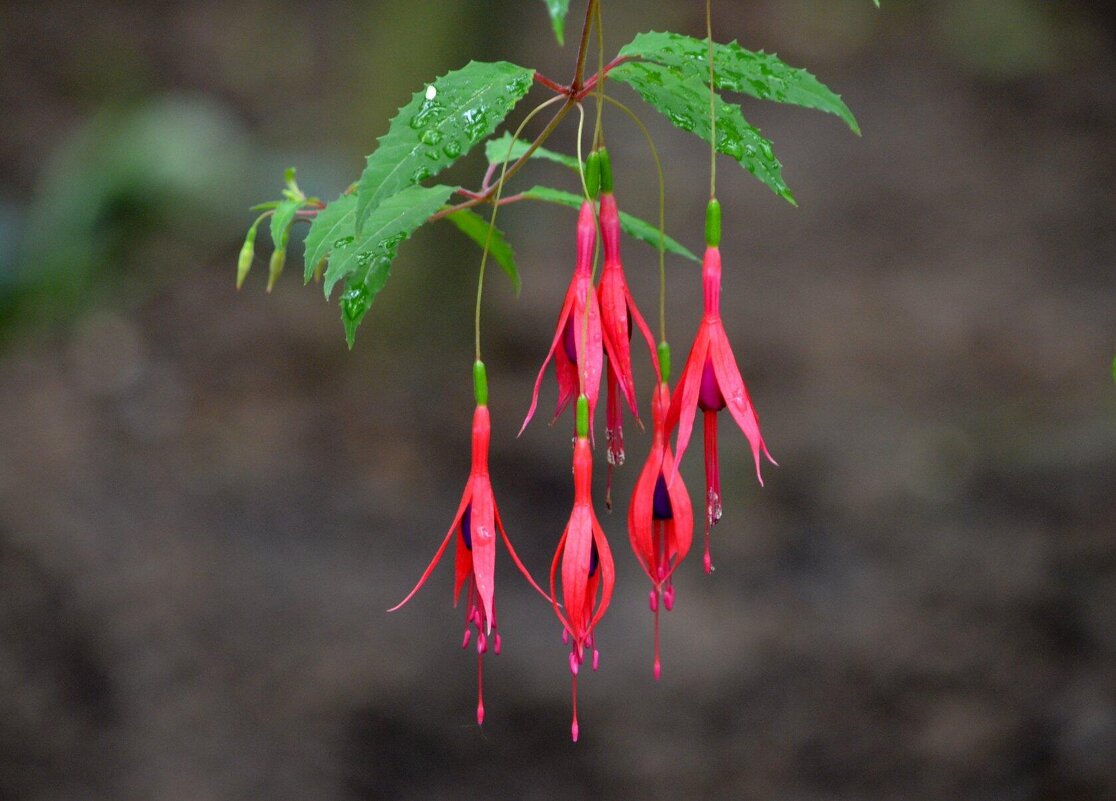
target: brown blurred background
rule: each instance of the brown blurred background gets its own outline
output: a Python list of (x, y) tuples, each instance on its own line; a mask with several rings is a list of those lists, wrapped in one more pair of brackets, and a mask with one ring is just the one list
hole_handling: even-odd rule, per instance
[[(1031, 0), (884, 0), (772, 0), (716, 3), (716, 34), (807, 67), (847, 99), (865, 133), (858, 139), (825, 114), (745, 102), (745, 115), (773, 139), (801, 208), (792, 210), (728, 160), (721, 162), (727, 324), (779, 467), (757, 488), (741, 435), (724, 428), (726, 516), (715, 532), (713, 577), (693, 557), (678, 574), (676, 610), (664, 618), (664, 679), (652, 682), (647, 585), (628, 549), (623, 510), (603, 518), (619, 562), (618, 596), (599, 630), (603, 669), (582, 682), (582, 743), (568, 742), (569, 674), (556, 620), (502, 561), (498, 580), (505, 653), (486, 662), (488, 722), (473, 725), (475, 657), (459, 650), (461, 611), (451, 609), (449, 563), (403, 612), (383, 612), (410, 588), (446, 530), (468, 470), (472, 288), (479, 254), (449, 226), (425, 229), (403, 248), (392, 280), (347, 352), (336, 310), (291, 270), (265, 297), (266, 245), (244, 292), (233, 291), (234, 265), (251, 203), (275, 196), (290, 163), (306, 190), (331, 198), (354, 178), (394, 110), (426, 81), (471, 59), (512, 59), (566, 81), (574, 48), (554, 45), (541, 2), (5, 2), (0, 13), (0, 799), (671, 799), (1116, 799), (1116, 389), (1109, 369), (1116, 347), (1116, 16), (1101, 4)], [(527, 564), (542, 577), (570, 507), (567, 422), (514, 438), (571, 267), (574, 214), (561, 208), (515, 206), (501, 216), (524, 274), (520, 299), (497, 274), (487, 298), (486, 354), (492, 382), (494, 486), (511, 534)], [(666, 157), (670, 232), (699, 249), (706, 150), (642, 109)], [(610, 51), (648, 28), (701, 34), (703, 3), (608, 0), (604, 11)], [(622, 208), (653, 220), (656, 188), (643, 142), (620, 115), (605, 116)], [(670, 261), (670, 336), (680, 363), (696, 326), (701, 292), (692, 266)], [(627, 242), (627, 272), (648, 317), (657, 301), (653, 250)], [(561, 169), (540, 165), (521, 180), (570, 186)], [(476, 155), (447, 176), (475, 186), (483, 165)], [(684, 471), (692, 491), (703, 481), (696, 449)], [(626, 499), (637, 469), (620, 471), (617, 495)], [(628, 450), (638, 459), (649, 443), (633, 429)], [(648, 366), (640, 360), (641, 402), (650, 397)], [(585, 4), (571, 4), (571, 39)]]

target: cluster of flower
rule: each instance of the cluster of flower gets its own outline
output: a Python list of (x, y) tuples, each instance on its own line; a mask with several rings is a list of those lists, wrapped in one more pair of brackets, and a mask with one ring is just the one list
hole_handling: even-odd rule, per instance
[[(456, 543), (455, 600), (469, 584), (464, 647), (470, 642), (470, 624), (475, 628), (478, 657), (478, 724), (483, 721), (482, 658), (491, 639), (496, 654), (501, 650), (493, 599), (496, 532), (500, 534), (515, 564), (535, 589), (547, 598), (562, 626), (573, 677), (572, 739), (578, 739), (577, 677), (588, 653), (594, 671), (600, 662), (594, 632), (609, 605), (616, 581), (612, 551), (595, 514), (591, 492), (593, 419), (604, 372), (607, 386), (607, 453), (610, 486), (605, 500), (611, 505), (611, 469), (623, 463), (622, 402), (639, 421), (630, 347), (633, 324), (646, 341), (657, 381), (652, 400), (653, 434), (651, 450), (638, 479), (628, 511), (629, 539), (639, 563), (653, 584), (648, 601), (655, 616), (654, 678), (659, 679), (659, 609), (674, 607), (673, 573), (692, 547), (693, 508), (677, 465), (687, 449), (698, 408), (703, 411), (705, 440), (705, 570), (710, 573), (709, 530), (722, 515), (717, 446), (717, 413), (726, 409), (748, 439), (761, 483), (761, 456), (772, 460), (762, 439), (757, 417), (725, 333), (720, 315), (720, 205), (711, 199), (707, 213), (706, 250), (703, 263), (704, 315), (673, 397), (668, 386), (670, 350), (664, 342), (658, 348), (628, 289), (620, 256), (620, 221), (615, 198), (607, 185), (596, 202), (584, 201), (577, 226), (577, 264), (558, 319), (552, 343), (538, 376), (523, 429), (533, 417), (546, 368), (553, 358), (558, 382), (557, 417), (576, 399), (576, 434), (573, 459), (574, 505), (550, 566), (549, 593), (536, 584), (511, 546), (495, 503), (488, 471), (490, 431), (485, 368), (479, 360), (474, 367), (476, 406), (473, 425), (471, 474), (449, 532), (415, 588), (395, 609), (406, 603), (424, 584), (453, 538)], [(598, 221), (603, 243), (603, 268), (594, 292), (593, 264)], [(677, 428), (676, 455), (672, 454), (670, 438)]]

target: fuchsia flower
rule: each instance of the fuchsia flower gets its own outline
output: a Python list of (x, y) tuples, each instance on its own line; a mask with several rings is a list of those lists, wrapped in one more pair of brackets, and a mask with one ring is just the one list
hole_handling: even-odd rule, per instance
[(639, 421), (629, 342), (632, 333), (633, 321), (644, 337), (654, 360), (655, 356), (655, 344), (646, 322), (638, 309), (627, 285), (620, 256), (620, 219), (613, 193), (605, 191), (600, 197), (600, 221), (604, 255), (604, 264), (598, 288), (598, 293), (605, 350), (607, 354), (607, 410), (606, 427), (608, 470), (606, 505), (611, 509), (611, 488), (612, 468), (623, 464), (625, 457), (622, 424), (621, 392), (633, 416)]
[(410, 593), (390, 611), (396, 611), (407, 603), (425, 583), (442, 557), (451, 539), (456, 541), (454, 588), (454, 607), (458, 604), (463, 587), (468, 583), (465, 633), (462, 648), (467, 647), (471, 636), (470, 623), (475, 627), (478, 671), (477, 723), (482, 725), (484, 716), (483, 695), (483, 657), (491, 637), (494, 652), (498, 655), (501, 650), (501, 640), (497, 627), (494, 599), (494, 576), (497, 530), (503, 540), (515, 565), (533, 587), (549, 601), (550, 597), (537, 585), (517, 555), (505, 531), (492, 491), (488, 467), (490, 436), (490, 418), (487, 406), (487, 384), (483, 365), (479, 360), (473, 368), (478, 394), (472, 429), (472, 466), (470, 475), (450, 529), (428, 566)]
[[(574, 484), (574, 504), (570, 519), (560, 539), (550, 570), (550, 589), (553, 608), (564, 629), (563, 637), (570, 645), (569, 666), (573, 676), (572, 687), (573, 709), (571, 731), (573, 740), (577, 741), (579, 734), (577, 711), (577, 679), (579, 668), (584, 662), (586, 650), (592, 650), (592, 666), (595, 671), (599, 663), (599, 651), (595, 648), (594, 631), (609, 605), (615, 582), (615, 568), (609, 545), (593, 510), (591, 492), (592, 470), (592, 454), (588, 436), (588, 400), (584, 394), (578, 398), (577, 429), (573, 462)], [(555, 585), (561, 563), (562, 607), (557, 602)]]
[[(667, 425), (671, 392), (664, 381), (656, 389), (652, 404), (654, 427), (652, 449), (637, 481), (629, 509), (628, 524), (630, 541), (637, 558), (653, 585), (649, 598), (650, 607), (655, 616), (653, 673), (656, 680), (660, 678), (659, 619), (660, 602), (670, 612), (674, 601), (672, 574), (687, 554), (692, 544), (693, 518), (692, 506), (682, 478), (675, 470), (675, 464), (669, 443), (670, 430)], [(668, 483), (667, 476), (674, 476)]]
[[(593, 204), (586, 200), (581, 207), (577, 231), (577, 259), (574, 273), (559, 315), (552, 344), (540, 370), (535, 384), (531, 404), (521, 429), (520, 435), (532, 418), (537, 406), (539, 390), (547, 366), (554, 357), (558, 384), (558, 397), (555, 415), (555, 420), (583, 388), (588, 398), (590, 430), (599, 393), (600, 380), (603, 364), (601, 317), (597, 299), (592, 286), (592, 267), (596, 235), (596, 224)], [(579, 378), (579, 367), (583, 374)]]
[(768, 451), (761, 434), (758, 417), (740, 373), (720, 317), (721, 257), (718, 246), (720, 235), (720, 207), (713, 199), (707, 217), (707, 245), (703, 265), (704, 315), (681, 377), (675, 389), (667, 422), (668, 430), (678, 426), (677, 461), (681, 461), (689, 442), (697, 408), (701, 408), (704, 414), (706, 494), (705, 548), (704, 566), (707, 573), (713, 570), (709, 550), (709, 530), (722, 516), (717, 437), (717, 413), (726, 408), (749, 441), (756, 467), (757, 476), (762, 486), (761, 453), (773, 464), (777, 464)]

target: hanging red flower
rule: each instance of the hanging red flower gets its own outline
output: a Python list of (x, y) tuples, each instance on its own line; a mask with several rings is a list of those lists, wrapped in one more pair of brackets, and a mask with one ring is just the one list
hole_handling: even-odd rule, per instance
[[(577, 421), (577, 436), (574, 447), (573, 467), (574, 481), (574, 503), (570, 518), (558, 544), (550, 572), (550, 589), (553, 608), (564, 629), (563, 636), (570, 646), (569, 664), (572, 675), (573, 708), (571, 730), (573, 741), (579, 737), (577, 709), (577, 676), (587, 651), (592, 651), (591, 665), (595, 671), (599, 663), (599, 652), (595, 646), (594, 632), (610, 603), (615, 582), (615, 568), (609, 545), (594, 512), (591, 494), (592, 472), (592, 452), (588, 437), (588, 400), (584, 394), (578, 398)], [(560, 575), (563, 605), (557, 603), (556, 582)]]
[(674, 602), (673, 573), (689, 551), (692, 543), (693, 513), (691, 502), (681, 475), (677, 474), (669, 442), (670, 429), (666, 426), (671, 396), (665, 381), (656, 388), (652, 403), (654, 429), (652, 447), (635, 487), (628, 515), (628, 527), (631, 544), (641, 566), (653, 583), (649, 598), (650, 607), (655, 616), (653, 673), (656, 680), (660, 678), (661, 668), (659, 641), (659, 610), (662, 605), (670, 612)]
[(777, 464), (768, 451), (761, 434), (758, 417), (740, 373), (720, 317), (721, 257), (718, 245), (720, 237), (720, 210), (716, 200), (711, 200), (708, 218), (716, 220), (716, 225), (707, 223), (707, 247), (703, 263), (704, 314), (681, 377), (674, 391), (667, 423), (668, 428), (678, 427), (676, 459), (680, 462), (688, 446), (697, 409), (701, 408), (704, 415), (706, 498), (704, 567), (707, 573), (713, 570), (709, 549), (709, 530), (721, 517), (722, 509), (717, 440), (717, 412), (727, 409), (748, 440), (753, 454), (758, 479), (762, 486), (761, 454), (773, 464)]
[(574, 273), (558, 318), (552, 343), (535, 382), (531, 404), (520, 431), (520, 435), (531, 420), (536, 409), (542, 380), (550, 360), (554, 358), (558, 384), (558, 397), (554, 420), (582, 390), (588, 398), (591, 437), (593, 416), (598, 397), (603, 361), (601, 319), (598, 303), (592, 284), (592, 266), (596, 235), (595, 207), (587, 199), (581, 206), (577, 231), (577, 259)]
[(472, 633), (469, 626), (473, 626), (476, 632), (478, 679), (477, 723), (482, 725), (484, 716), (483, 693), (483, 658), (491, 637), (494, 653), (500, 654), (501, 640), (497, 625), (494, 597), (494, 577), (497, 530), (515, 565), (531, 585), (549, 601), (550, 597), (534, 581), (516, 553), (505, 531), (491, 486), (488, 463), (491, 429), (487, 398), (487, 381), (483, 363), (477, 361), (474, 367), (477, 400), (472, 427), (472, 466), (469, 478), (450, 529), (428, 566), (414, 587), (403, 600), (389, 611), (396, 611), (407, 603), (423, 586), (441, 559), (452, 538), (456, 543), (454, 586), (454, 606), (458, 604), (462, 590), (468, 583), (465, 632), (462, 647), (467, 647)]

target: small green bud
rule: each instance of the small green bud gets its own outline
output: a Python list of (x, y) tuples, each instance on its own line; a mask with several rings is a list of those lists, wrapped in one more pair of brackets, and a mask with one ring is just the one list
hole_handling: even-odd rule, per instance
[(705, 232), (706, 244), (710, 247), (718, 247), (721, 241), (722, 221), (721, 207), (718, 200), (711, 198), (707, 206)]
[(244, 286), (244, 279), (248, 278), (248, 271), (252, 269), (252, 259), (256, 258), (256, 245), (251, 242), (244, 242), (244, 247), (240, 249), (240, 261), (237, 262), (237, 290)]
[(488, 385), (485, 365), (482, 361), (476, 360), (473, 366), (474, 389), (475, 399), (478, 406), (486, 406), (488, 402)]
[(598, 197), (601, 185), (601, 170), (600, 155), (598, 151), (593, 151), (586, 160), (585, 173), (586, 190), (590, 198), (595, 199)]
[(658, 344), (658, 355), (660, 366), (661, 376), (663, 383), (669, 383), (670, 379), (672, 365), (671, 364), (671, 352), (669, 344), (664, 340)]
[(587, 438), (589, 433), (589, 410), (588, 399), (585, 394), (580, 394), (577, 400), (576, 413), (576, 429), (578, 438)]
[(613, 178), (611, 165), (611, 161), (606, 148), (599, 148), (600, 178), (600, 188), (601, 192), (610, 193), (613, 191)]
[(253, 225), (248, 232), (239, 255), (236, 280), (236, 286), (238, 290), (241, 288), (251, 268), (254, 257), (254, 244), (256, 236), (257, 227)]
[(286, 249), (280, 249), (274, 251), (271, 257), (269, 265), (269, 275), (267, 287), (267, 292), (271, 292), (274, 286), (284, 269), (286, 257)]

